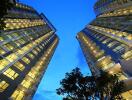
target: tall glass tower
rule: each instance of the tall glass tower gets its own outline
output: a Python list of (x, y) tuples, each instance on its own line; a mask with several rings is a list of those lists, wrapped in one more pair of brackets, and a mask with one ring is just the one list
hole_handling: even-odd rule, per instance
[(93, 75), (97, 75), (100, 74), (100, 70), (102, 70), (110, 73), (119, 75), (119, 79), (124, 81), (126, 85), (126, 89), (122, 95), (127, 99), (131, 100), (132, 98), (132, 49), (132, 1), (130, 0), (98, 0), (95, 5), (94, 8), (97, 16), (95, 20), (94, 20), (81, 31), (77, 34), (77, 38), (79, 42), (85, 56), (88, 64)]
[(59, 37), (55, 34), (56, 30), (46, 17), (42, 14), (37, 13), (33, 8), (21, 3), (14, 3), (14, 7), (8, 11), (8, 14), (4, 16), (4, 20), (6, 24), (6, 27), (2, 30), (0, 30), (0, 100), (27, 100), (31, 99), (35, 92), (38, 86), (39, 82), (40, 82), (45, 71), (53, 55), (59, 41)]

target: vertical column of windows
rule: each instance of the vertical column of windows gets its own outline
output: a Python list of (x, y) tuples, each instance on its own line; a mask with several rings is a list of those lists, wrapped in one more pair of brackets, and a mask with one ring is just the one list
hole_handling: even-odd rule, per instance
[[(79, 37), (78, 35), (79, 41), (81, 41), (82, 42), (85, 48), (90, 48), (88, 50), (92, 56), (95, 61), (96, 67), (97, 67), (102, 70), (107, 71), (111, 71), (109, 69), (116, 67), (117, 67), (118, 64), (115, 64), (115, 63), (110, 56), (105, 55), (104, 51), (100, 50), (100, 48), (88, 37), (83, 33), (79, 33)], [(115, 73), (121, 74), (120, 77), (121, 80), (123, 80), (127, 78), (122, 72), (117, 72)], [(98, 55), (100, 56), (97, 56)]]
[(45, 52), (44, 54), (39, 60), (36, 64), (30, 71), (26, 76), (19, 86), (18, 87), (14, 92), (11, 97), (13, 100), (21, 100), (27, 97), (27, 95), (33, 94), (32, 93), (30, 90), (35, 88), (34, 87), (37, 83), (41, 77), (41, 73), (42, 75), (44, 68), (42, 67), (46, 67), (48, 63), (47, 63), (48, 61), (51, 57), (56, 45), (57, 45), (58, 39), (55, 39), (51, 45)]
[[(47, 34), (42, 37), (41, 37), (33, 42), (34, 43), (29, 43), (29, 44), (25, 46), (20, 49), (16, 50), (17, 51), (9, 55), (3, 59), (0, 60), (1, 63), (0, 68), (1, 70), (11, 63), (19, 59), (26, 54), (32, 50), (32, 48), (34, 48), (40, 43), (51, 35), (51, 33)], [(32, 51), (37, 55), (39, 53), (35, 50)]]
[[(39, 52), (41, 52), (46, 44), (50, 42), (49, 40), (53, 39), (51, 38), (50, 38), (45, 41), (48, 41), (44, 46), (44, 42), (43, 42), (43, 46), (42, 44), (40, 44), (33, 49), (31, 50), (33, 51), (31, 51), (24, 56), (21, 60), (25, 63), (24, 65), (23, 63), (22, 63), (18, 61), (11, 66), (10, 67), (10, 68), (9, 68), (3, 72), (3, 76), (4, 75), (13, 80), (15, 80), (19, 75), (16, 71), (11, 68), (13, 67), (15, 67), (22, 72), (24, 71), (25, 67), (25, 65), (26, 63), (27, 64), (31, 63), (30, 59), (26, 56), (28, 56), (33, 59), (36, 57), (33, 55), (33, 53), (37, 56)], [(8, 83), (3, 80), (1, 80), (2, 82), (1, 81), (0, 86), (1, 92), (3, 92), (9, 85), (9, 83)], [(10, 58), (9, 56), (10, 60), (9, 58), (9, 62), (8, 65), (11, 61), (12, 62), (13, 59), (15, 59), (17, 58), (14, 58), (16, 56), (14, 55), (13, 58)], [(43, 37), (40, 38), (42, 39), (38, 39), (40, 42), (44, 41), (43, 39), (45, 38)], [(22, 85), (27, 86), (26, 84), (26, 80), (25, 83), (23, 80)], [(31, 72), (35, 73), (33, 74), (36, 75), (34, 70), (31, 70), (30, 74)], [(50, 52), (48, 50), (48, 54), (50, 54), (51, 50), (52, 51), (50, 48)], [(54, 47), (52, 46), (51, 46), (52, 48)], [(5, 60), (4, 58), (3, 60)], [(6, 61), (8, 61), (7, 59)]]

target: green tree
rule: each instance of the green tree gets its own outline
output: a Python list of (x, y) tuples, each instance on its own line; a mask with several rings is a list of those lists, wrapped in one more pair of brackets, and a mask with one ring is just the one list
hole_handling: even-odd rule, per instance
[(96, 93), (98, 93), (98, 97), (102, 100), (104, 100), (104, 98), (107, 98), (107, 100), (121, 100), (124, 98), (119, 94), (121, 94), (125, 86), (123, 82), (121, 81), (119, 81), (119, 75), (113, 74), (115, 75), (110, 75), (109, 73), (105, 72), (101, 72), (100, 76), (96, 78), (95, 82), (96, 80), (96, 90), (97, 88)]
[(57, 93), (58, 95), (62, 95), (64, 96), (63, 100), (94, 100), (98, 99), (102, 100), (106, 99), (109, 100), (122, 99), (122, 96), (119, 94), (122, 92), (123, 88), (123, 83), (119, 81), (118, 76), (116, 75), (109, 75), (109, 74), (105, 72), (101, 72), (100, 76), (84, 76), (81, 72), (79, 68), (75, 68), (77, 69), (73, 69), (72, 72), (68, 73), (66, 73), (65, 78), (60, 82), (61, 86), (61, 87), (57, 89)]
[[(10, 0), (0, 0), (0, 30), (1, 30), (5, 27), (4, 18), (3, 18), (7, 13), (7, 11), (11, 9), (14, 5), (11, 1), (10, 3)], [(15, 0), (13, 0), (14, 2), (15, 4)]]

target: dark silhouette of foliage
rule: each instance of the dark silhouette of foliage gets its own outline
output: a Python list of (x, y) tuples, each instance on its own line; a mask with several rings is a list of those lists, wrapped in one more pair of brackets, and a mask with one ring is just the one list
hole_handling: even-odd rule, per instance
[(110, 73), (105, 72), (101, 72), (101, 75), (98, 77), (97, 77), (95, 81), (96, 81), (96, 87), (97, 91), (96, 94), (97, 92), (100, 99), (101, 97), (101, 100), (104, 100), (104, 98), (107, 98), (107, 100), (122, 100), (122, 96), (120, 95), (122, 92), (124, 88), (125, 87), (123, 82), (118, 80), (120, 79), (117, 77), (120, 77), (115, 74), (113, 75), (108, 74)]
[(77, 69), (73, 69), (72, 72), (68, 73), (66, 73), (65, 78), (60, 82), (61, 86), (61, 87), (57, 89), (57, 93), (58, 95), (62, 95), (64, 96), (63, 100), (94, 100), (98, 99), (103, 100), (121, 100), (122, 98), (122, 96), (120, 94), (122, 91), (124, 87), (124, 86), (123, 82), (120, 82), (117, 75), (111, 75), (105, 72), (101, 72), (100, 76), (84, 76), (81, 72), (79, 68), (75, 68)]
[[(6, 14), (7, 16), (7, 11), (11, 9), (14, 5), (14, 4), (9, 1), (11, 0), (0, 0), (0, 30), (1, 30), (5, 27), (4, 18), (3, 18)], [(13, 0), (14, 2), (16, 1), (14, 0)]]

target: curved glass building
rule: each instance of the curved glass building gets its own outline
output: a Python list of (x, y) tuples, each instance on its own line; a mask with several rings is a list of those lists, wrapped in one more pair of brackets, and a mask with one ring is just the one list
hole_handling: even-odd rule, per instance
[(79, 42), (87, 61), (93, 75), (98, 75), (100, 72), (100, 70), (106, 71), (112, 74), (116, 74), (119, 75), (119, 79), (124, 81), (126, 85), (126, 90), (122, 94), (125, 99), (131, 100), (132, 98), (132, 20), (132, 1), (130, 0), (98, 0), (95, 5), (94, 7), (97, 18), (94, 20), (81, 31), (77, 34), (77, 38)]
[(56, 30), (46, 17), (45, 18), (44, 14), (39, 14), (36, 10), (31, 7), (24, 4), (18, 3), (14, 3), (14, 7), (10, 9), (4, 17), (5, 26), (7, 26), (2, 30), (0, 30), (0, 100), (30, 100), (33, 96), (38, 86), (38, 85), (42, 78), (51, 59), (53, 55), (59, 41), (59, 37), (55, 34)]

